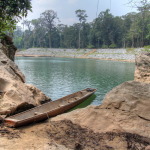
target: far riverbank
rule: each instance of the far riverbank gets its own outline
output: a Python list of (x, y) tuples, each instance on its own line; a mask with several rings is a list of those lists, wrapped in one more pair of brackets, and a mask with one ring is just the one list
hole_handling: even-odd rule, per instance
[(57, 57), (74, 58), (83, 58), (94, 59), (109, 60), (120, 61), (135, 62), (135, 55), (139, 54), (139, 53), (143, 50), (139, 48), (135, 49), (64, 49), (46, 48), (29, 48), (29, 49), (21, 51), (19, 51), (16, 53), (16, 57)]

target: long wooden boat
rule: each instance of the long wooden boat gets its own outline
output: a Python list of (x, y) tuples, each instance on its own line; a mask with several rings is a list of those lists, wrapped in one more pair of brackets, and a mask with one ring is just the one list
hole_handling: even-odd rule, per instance
[(10, 127), (17, 127), (29, 124), (35, 122), (41, 121), (60, 114), (67, 111), (72, 108), (76, 106), (85, 100), (93, 94), (96, 90), (97, 89), (88, 88), (83, 90), (82, 90), (72, 94), (59, 99), (51, 102), (46, 103), (28, 110), (17, 114), (6, 118), (4, 120), (5, 125), (9, 126)]

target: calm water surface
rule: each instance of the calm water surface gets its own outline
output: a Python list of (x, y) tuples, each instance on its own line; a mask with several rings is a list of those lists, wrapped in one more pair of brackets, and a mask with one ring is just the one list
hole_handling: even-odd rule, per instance
[(53, 100), (55, 100), (62, 97), (77, 91), (87, 88), (96, 88), (97, 92), (90, 98), (85, 102), (81, 104), (77, 107), (84, 107), (90, 104), (95, 105), (100, 105), (106, 93), (110, 91), (114, 87), (124, 82), (124, 81), (133, 80), (134, 76), (134, 71), (135, 67), (134, 63), (109, 61), (86, 59), (59, 58), (50, 58), (52, 57), (47, 58), (21, 57), (17, 57), (15, 60), (19, 67), (26, 77), (26, 82), (34, 85), (40, 89)]

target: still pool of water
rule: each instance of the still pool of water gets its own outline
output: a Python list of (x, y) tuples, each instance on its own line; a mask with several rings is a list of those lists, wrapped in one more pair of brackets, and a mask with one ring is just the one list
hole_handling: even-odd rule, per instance
[(85, 102), (79, 105), (78, 107), (84, 107), (91, 104), (93, 105), (97, 105), (101, 104), (104, 97), (107, 92), (108, 92), (114, 87), (126, 81), (133, 80), (134, 76), (134, 71), (135, 67), (134, 63), (123, 62), (111, 61), (101, 60), (83, 59), (61, 58), (42, 57), (38, 58), (32, 57), (17, 57), (15, 61), (18, 65), (21, 71), (25, 74), (26, 78), (26, 82), (34, 85), (40, 89), (53, 100), (55, 100), (62, 97), (80, 90), (87, 88), (96, 88), (97, 92)]

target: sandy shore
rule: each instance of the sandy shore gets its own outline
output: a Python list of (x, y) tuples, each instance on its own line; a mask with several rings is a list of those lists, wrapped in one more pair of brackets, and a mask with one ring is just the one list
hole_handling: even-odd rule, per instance
[(19, 51), (16, 53), (16, 57), (55, 57), (72, 58), (79, 58), (94, 59), (107, 60), (120, 61), (131, 62), (135, 62), (135, 55), (141, 52), (142, 49), (134, 49), (134, 51), (129, 51), (126, 49), (79, 49), (81, 50), (75, 49), (65, 49), (41, 48), (31, 48), (23, 51)]

